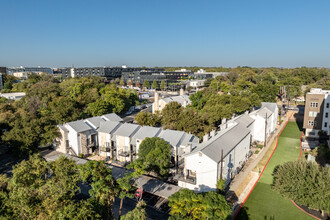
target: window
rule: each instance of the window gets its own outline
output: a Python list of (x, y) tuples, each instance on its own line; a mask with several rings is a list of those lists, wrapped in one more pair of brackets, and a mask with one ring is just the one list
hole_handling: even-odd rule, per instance
[(317, 122), (315, 121), (309, 120), (308, 123), (309, 126), (316, 126), (317, 124)]
[(324, 125), (324, 127), (327, 127), (327, 122), (325, 122)]
[(326, 108), (329, 108), (330, 104), (330, 103), (326, 103)]
[(311, 102), (310, 105), (310, 107), (318, 107), (318, 103), (316, 102)]
[(325, 113), (325, 118), (328, 118), (328, 112)]
[(317, 112), (310, 111), (309, 113), (309, 117), (316, 117), (317, 116)]

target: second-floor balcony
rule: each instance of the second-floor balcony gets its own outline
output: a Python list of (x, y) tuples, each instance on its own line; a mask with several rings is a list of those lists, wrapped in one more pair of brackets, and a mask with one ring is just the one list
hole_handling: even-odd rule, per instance
[(196, 182), (196, 176), (192, 176), (186, 175), (188, 176), (180, 175), (178, 179), (180, 181), (192, 184), (194, 184), (195, 186)]
[(119, 150), (118, 154), (119, 156), (128, 157), (129, 156), (129, 152), (128, 151), (120, 150)]

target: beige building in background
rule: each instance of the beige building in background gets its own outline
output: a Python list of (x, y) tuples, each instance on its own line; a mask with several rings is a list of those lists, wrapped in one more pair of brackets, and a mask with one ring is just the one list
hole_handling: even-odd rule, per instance
[(319, 137), (319, 132), (322, 131), (327, 132), (328, 136), (330, 133), (330, 120), (329, 122), (330, 114), (330, 90), (324, 90), (316, 88), (312, 88), (311, 91), (306, 94), (306, 99), (304, 116), (304, 120), (303, 127), (305, 130), (305, 135), (308, 137), (312, 137), (316, 138)]

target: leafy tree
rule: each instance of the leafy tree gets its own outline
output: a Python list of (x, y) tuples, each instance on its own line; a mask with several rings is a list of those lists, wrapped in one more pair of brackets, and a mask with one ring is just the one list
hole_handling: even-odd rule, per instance
[(160, 88), (162, 91), (167, 88), (166, 82), (163, 80), (162, 79), (160, 86)]
[(260, 82), (252, 88), (252, 92), (256, 93), (262, 101), (267, 102), (275, 102), (276, 100), (276, 95), (277, 95), (279, 90), (278, 89), (276, 85), (272, 85), (271, 83), (267, 82)]
[(112, 173), (111, 169), (105, 166), (104, 162), (96, 161), (89, 161), (80, 167), (80, 173), (82, 180), (90, 182), (91, 188), (88, 193), (95, 199), (97, 203), (101, 205), (101, 215), (103, 219), (112, 219), (113, 214), (112, 212), (112, 208), (115, 198), (118, 193), (118, 188), (116, 187), (114, 178), (112, 177)]
[(159, 86), (156, 80), (154, 80), (151, 87), (153, 87), (151, 88), (155, 90), (159, 88)]
[(191, 190), (185, 189), (181, 189), (181, 190), (169, 197), (169, 207), (171, 208), (170, 213), (171, 215), (170, 219), (226, 219), (230, 217), (231, 211), (231, 207), (227, 203), (223, 195), (212, 192), (203, 193), (197, 194)]
[(122, 210), (123, 201), (125, 197), (132, 198), (133, 198), (133, 194), (131, 191), (134, 189), (133, 184), (133, 178), (132, 174), (126, 174), (125, 176), (117, 180), (117, 182), (119, 186), (120, 191), (119, 194), (120, 201), (119, 214), (119, 218), (120, 218)]
[(136, 87), (140, 88), (140, 83), (137, 81), (135, 84)]
[(145, 210), (146, 204), (143, 200), (142, 200), (137, 203), (136, 208), (129, 212), (125, 215), (120, 218), (122, 220), (145, 220), (147, 219), (147, 215)]
[(168, 129), (176, 129), (177, 127), (177, 122), (179, 119), (180, 115), (183, 111), (183, 108), (179, 103), (175, 102), (171, 102), (165, 106), (161, 113), (162, 115), (162, 124)]
[(147, 81), (144, 81), (143, 86), (144, 88), (148, 89), (150, 85), (149, 81), (145, 80)]
[(80, 217), (95, 219), (100, 217), (93, 209), (93, 205), (88, 201), (76, 202), (74, 197), (78, 189), (79, 176), (75, 162), (65, 157), (61, 157), (56, 161), (48, 163), (38, 155), (31, 155), (29, 160), (23, 161), (14, 167), (12, 178), (8, 179), (0, 178), (1, 187), (0, 200), (3, 204), (1, 211), (4, 216), (13, 219), (55, 219), (60, 218), (65, 219), (69, 219), (75, 216)]
[(124, 80), (122, 79), (120, 79), (119, 85), (124, 86), (125, 84)]
[(273, 181), (273, 189), (279, 192), (284, 196), (293, 200), (298, 204), (307, 206), (312, 209), (322, 210), (324, 212), (330, 212), (330, 187), (328, 183), (330, 176), (330, 167), (322, 167), (315, 163), (301, 160), (293, 162), (288, 162), (277, 167), (275, 169), (273, 173), (274, 178)]
[(161, 176), (165, 176), (168, 175), (169, 171), (170, 160), (171, 154), (171, 147), (167, 142), (162, 139), (157, 137), (152, 137), (154, 138), (147, 138), (143, 140), (139, 147), (138, 156), (139, 156), (138, 161), (140, 161), (143, 165), (142, 164), (143, 168), (146, 172), (154, 171), (157, 175)]

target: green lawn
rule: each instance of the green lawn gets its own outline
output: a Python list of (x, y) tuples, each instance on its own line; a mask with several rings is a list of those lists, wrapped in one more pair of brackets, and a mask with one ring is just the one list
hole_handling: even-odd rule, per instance
[(288, 161), (293, 161), (298, 159), (300, 152), (300, 140), (301, 132), (296, 122), (288, 122), (279, 139), (277, 148), (276, 149), (266, 168), (258, 182), (248, 198), (241, 211), (236, 219), (248, 219), (279, 220), (292, 219), (296, 220), (313, 219), (313, 218), (304, 213), (295, 206), (294, 206), (290, 200), (283, 197), (278, 193), (271, 189), (272, 179), (272, 173), (275, 167)]

